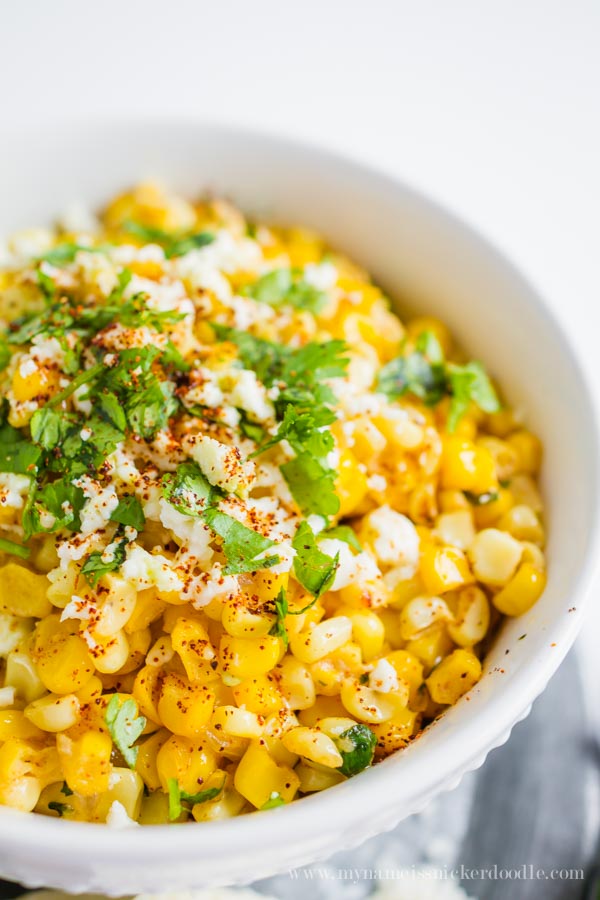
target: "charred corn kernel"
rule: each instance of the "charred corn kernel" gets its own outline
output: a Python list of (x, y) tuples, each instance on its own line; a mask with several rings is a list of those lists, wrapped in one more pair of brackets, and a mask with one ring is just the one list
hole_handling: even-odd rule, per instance
[(51, 694), (34, 701), (26, 707), (24, 712), (26, 717), (35, 725), (43, 731), (50, 732), (61, 732), (75, 725), (79, 717), (80, 703), (77, 697), (73, 694), (55, 695)]
[(426, 680), (427, 687), (434, 702), (446, 705), (455, 703), (477, 683), (481, 676), (482, 669), (479, 659), (472, 653), (463, 649), (457, 649), (444, 659), (439, 664)]
[(93, 659), (94, 665), (99, 673), (110, 674), (120, 671), (126, 663), (129, 655), (129, 644), (127, 636), (123, 630), (106, 637), (94, 633), (91, 643), (90, 652)]
[(124, 627), (125, 633), (132, 633), (137, 630), (143, 629), (147, 627), (153, 622), (160, 617), (166, 606), (165, 602), (159, 598), (154, 587), (146, 590), (138, 592), (135, 605), (133, 612)]
[(409, 686), (409, 696), (408, 705), (414, 708), (418, 700), (419, 691), (423, 682), (423, 666), (418, 657), (402, 649), (398, 649), (388, 654), (385, 658), (394, 668), (399, 678)]
[(525, 430), (513, 432), (508, 439), (508, 443), (515, 452), (517, 457), (519, 472), (531, 475), (537, 474), (541, 466), (542, 452), (542, 444), (538, 438), (530, 432)]
[(375, 723), (384, 722), (392, 718), (398, 709), (406, 707), (409, 697), (409, 688), (405, 682), (399, 680), (399, 689), (393, 693), (385, 694), (374, 690), (351, 679), (347, 679), (342, 686), (340, 697), (345, 708), (358, 722)]
[(297, 792), (299, 785), (299, 779), (293, 769), (285, 766), (279, 766), (272, 758), (269, 753), (256, 743), (252, 743), (240, 761), (235, 772), (234, 781), (236, 790), (255, 807), (259, 809), (263, 807), (273, 794), (277, 794), (285, 802), (291, 801)]
[(289, 751), (313, 762), (331, 768), (337, 768), (343, 764), (343, 759), (331, 737), (314, 728), (301, 726), (286, 733), (282, 738), (282, 742)]
[(476, 578), (486, 584), (498, 586), (506, 584), (514, 574), (520, 561), (522, 553), (522, 548), (519, 542), (510, 535), (497, 529), (485, 529), (477, 534), (469, 550), (469, 556)]
[(278, 679), (279, 689), (287, 701), (291, 709), (296, 710), (306, 709), (314, 704), (316, 695), (314, 682), (311, 674), (307, 666), (292, 656), (286, 655), (279, 666)]
[(160, 689), (160, 695), (157, 706), (160, 722), (174, 734), (194, 738), (208, 724), (214, 707), (215, 695), (203, 684), (191, 684), (188, 679), (175, 673), (169, 673), (164, 677)]
[(24, 374), (26, 366), (18, 365), (14, 373), (12, 381), (12, 391), (15, 398), (18, 402), (25, 402), (33, 400), (38, 397), (47, 396), (58, 384), (60, 375), (58, 371), (44, 366), (38, 366), (31, 371)]
[(481, 494), (497, 489), (497, 481), (494, 460), (490, 452), (486, 448), (478, 446), (471, 442), (455, 436), (446, 436), (444, 440), (441, 468), (441, 481), (444, 489), (467, 491), (477, 494)]
[(224, 673), (237, 679), (243, 679), (268, 672), (276, 665), (281, 654), (281, 645), (278, 637), (267, 635), (255, 638), (241, 638), (224, 635), (220, 643), (219, 657), (222, 669)]
[(537, 544), (543, 546), (545, 538), (544, 529), (536, 514), (531, 508), (524, 505), (513, 506), (499, 521), (497, 526), (500, 530), (509, 532), (515, 538), (520, 541), (525, 541)]
[(212, 800), (196, 804), (192, 807), (192, 815), (196, 822), (213, 821), (234, 817), (241, 812), (246, 802), (244, 797), (234, 788), (232, 778), (223, 771), (217, 771), (211, 777), (206, 786), (217, 788), (221, 786), (225, 779), (225, 785), (217, 797)]
[(514, 499), (511, 490), (500, 487), (496, 491), (491, 494), (492, 499), (488, 502), (474, 507), (474, 517), (477, 528), (481, 529), (494, 526), (498, 521), (514, 504)]
[(86, 796), (90, 796), (107, 791), (109, 787), (109, 778), (111, 770), (110, 760), (112, 751), (112, 740), (107, 733), (87, 731), (75, 740), (64, 734), (57, 734), (57, 748), (64, 777), (71, 789), (77, 793)]
[(339, 616), (325, 620), (306, 632), (293, 636), (290, 641), (291, 651), (296, 658), (305, 663), (313, 663), (332, 653), (351, 639), (352, 631), (352, 622), (347, 616)]
[(103, 577), (103, 584), (107, 591), (104, 597), (97, 619), (94, 624), (94, 632), (101, 637), (108, 637), (116, 634), (124, 628), (131, 616), (136, 605), (137, 593), (133, 584), (127, 583), (125, 579), (120, 576), (112, 574), (108, 574)]
[(454, 622), (448, 625), (448, 632), (455, 644), (464, 647), (468, 647), (480, 642), (487, 633), (490, 621), (490, 612), (489, 603), (485, 594), (479, 587), (473, 585), (465, 588), (459, 593)]
[(177, 621), (170, 636), (173, 650), (178, 653), (188, 678), (191, 682), (202, 680), (207, 681), (219, 677), (216, 671), (216, 653), (205, 627), (199, 620), (186, 618), (182, 616)]
[(42, 696), (47, 690), (46, 686), (39, 676), (37, 667), (30, 653), (25, 649), (16, 649), (9, 653), (6, 659), (5, 683), (14, 687), (19, 699), (29, 703)]
[(164, 675), (161, 669), (150, 666), (145, 666), (140, 670), (136, 676), (132, 691), (135, 700), (142, 715), (155, 722), (161, 723), (158, 707), (161, 686)]
[(370, 726), (377, 739), (377, 744), (375, 750), (375, 757), (379, 759), (405, 747), (419, 727), (421, 713), (405, 708), (397, 711), (391, 720), (378, 724), (374, 724)]
[(94, 666), (85, 642), (79, 635), (70, 632), (71, 625), (67, 622), (60, 624), (59, 617), (54, 615), (45, 617), (38, 625), (35, 634), (34, 654), (40, 679), (49, 691), (56, 694), (69, 694), (82, 688), (94, 674)]
[(340, 508), (338, 512), (340, 518), (350, 515), (357, 510), (369, 491), (367, 477), (354, 455), (348, 450), (342, 450), (337, 467), (338, 475), (335, 488), (340, 501)]
[(211, 729), (224, 733), (231, 736), (243, 738), (258, 738), (262, 735), (263, 727), (257, 715), (247, 710), (241, 709), (235, 706), (225, 705), (219, 707), (214, 711), (211, 722)]
[(28, 740), (43, 740), (46, 736), (37, 726), (27, 718), (22, 710), (0, 710), (0, 711), (0, 743), (13, 738)]
[(147, 788), (151, 791), (159, 790), (161, 786), (161, 781), (158, 774), (157, 761), (159, 751), (169, 738), (171, 734), (165, 729), (161, 729), (138, 745), (138, 753), (136, 763), (136, 770), (142, 779)]
[(9, 563), (0, 568), (0, 609), (17, 616), (42, 618), (51, 612), (52, 606), (47, 597), (48, 582), (46, 576), (36, 574), (23, 566), (13, 563)]
[(449, 331), (446, 325), (438, 319), (430, 316), (421, 316), (410, 320), (406, 327), (408, 337), (414, 342), (425, 332), (430, 332), (437, 340), (445, 356), (447, 356), (452, 351), (452, 339)]
[(438, 547), (431, 545), (426, 545), (422, 551), (420, 562), (420, 574), (428, 593), (434, 595), (455, 589), (473, 580), (469, 567), (467, 559), (462, 551), (452, 546)]
[(114, 767), (111, 772), (108, 790), (100, 798), (95, 811), (95, 818), (104, 823), (113, 803), (117, 802), (121, 804), (129, 818), (136, 821), (140, 815), (144, 784), (139, 774), (127, 768)]
[(159, 749), (156, 762), (158, 774), (163, 790), (168, 792), (168, 783), (171, 778), (176, 779), (181, 790), (191, 793), (199, 791), (206, 780), (217, 768), (217, 757), (204, 736), (198, 735), (192, 738), (176, 735), (172, 735)]
[(230, 599), (223, 605), (222, 620), (223, 626), (230, 636), (242, 638), (261, 637), (267, 635), (271, 629), (275, 620), (275, 616), (258, 610), (254, 610), (249, 607), (242, 596), (238, 595)]
[(283, 699), (276, 686), (268, 675), (260, 675), (255, 677), (243, 680), (232, 688), (233, 695), (238, 706), (243, 707), (258, 715), (267, 716), (281, 709), (283, 705)]
[(519, 463), (518, 454), (509, 442), (505, 441), (493, 436), (489, 436), (483, 435), (477, 442), (477, 446), (487, 449), (494, 459), (496, 474), (500, 481), (508, 480), (516, 473)]
[(439, 597), (432, 597), (422, 596), (411, 600), (402, 610), (400, 614), (400, 631), (404, 640), (411, 640), (429, 627), (440, 622), (447, 622), (452, 620), (452, 614), (446, 602)]
[(544, 571), (529, 563), (522, 563), (514, 576), (492, 599), (494, 606), (503, 614), (513, 616), (521, 615), (531, 608), (537, 601), (545, 588), (546, 578)]
[(318, 725), (324, 718), (347, 718), (347, 712), (339, 696), (329, 696), (321, 695), (316, 697), (315, 701), (313, 706), (299, 712), (298, 717), (300, 724), (308, 726), (313, 726)]
[(467, 550), (475, 536), (475, 530), (472, 511), (469, 509), (461, 509), (450, 512), (446, 512), (437, 517), (435, 532), (443, 544), (450, 545), (464, 551)]
[(451, 651), (454, 645), (448, 634), (446, 623), (435, 624), (428, 628), (406, 644), (406, 650), (410, 653), (418, 658), (423, 663), (425, 668), (429, 670)]

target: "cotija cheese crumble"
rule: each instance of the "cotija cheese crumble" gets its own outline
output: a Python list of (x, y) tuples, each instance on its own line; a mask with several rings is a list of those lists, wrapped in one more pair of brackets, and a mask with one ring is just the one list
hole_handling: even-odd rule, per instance
[(53, 230), (34, 229), (16, 234), (3, 249), (0, 279), (0, 804), (57, 817), (115, 824), (205, 821), (276, 807), (341, 782), (408, 744), (427, 724), (477, 684), (486, 647), (501, 615), (517, 616), (534, 605), (544, 587), (542, 504), (536, 484), (541, 444), (501, 401), (482, 364), (464, 358), (441, 321), (420, 317), (403, 324), (366, 273), (306, 229), (254, 224), (223, 199), (192, 203), (145, 183), (111, 202), (99, 219), (72, 214)]

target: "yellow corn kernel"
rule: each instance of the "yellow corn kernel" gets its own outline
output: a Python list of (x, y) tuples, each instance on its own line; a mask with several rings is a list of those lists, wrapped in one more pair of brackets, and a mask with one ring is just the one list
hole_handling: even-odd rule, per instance
[(511, 480), (510, 489), (516, 505), (525, 505), (530, 507), (540, 516), (543, 512), (543, 502), (538, 488), (532, 477), (526, 474), (518, 474)]
[(436, 623), (452, 621), (452, 614), (446, 601), (436, 596), (431, 597), (423, 596), (411, 600), (402, 610), (400, 614), (400, 631), (404, 640), (411, 640)]
[[(373, 422), (383, 435), (390, 451), (410, 451), (414, 451), (422, 445), (425, 439), (425, 431), (423, 427), (401, 411), (399, 415), (395, 409), (391, 408), (384, 414), (374, 417)], [(371, 463), (372, 457), (364, 460)]]
[(509, 407), (505, 407), (496, 413), (490, 414), (486, 417), (487, 430), (492, 434), (501, 438), (505, 438), (513, 431), (519, 427), (519, 423), (514, 411)]
[(347, 424), (349, 434), (347, 439), (353, 453), (360, 463), (371, 463), (384, 450), (387, 444), (387, 438), (371, 419), (366, 416), (361, 416)]
[(445, 356), (450, 355), (452, 348), (452, 338), (447, 327), (443, 322), (436, 318), (428, 316), (421, 316), (410, 320), (406, 327), (407, 335), (413, 342), (417, 340), (419, 336), (425, 332), (431, 332), (438, 342)]
[(338, 474), (336, 481), (336, 492), (340, 501), (339, 517), (342, 518), (350, 515), (358, 509), (367, 495), (369, 488), (366, 474), (360, 466), (355, 456), (348, 450), (342, 450), (337, 468)]
[(6, 741), (0, 748), (0, 804), (12, 807), (27, 812), (32, 811), (38, 802), (40, 794), (44, 785), (38, 777), (32, 766), (32, 758), (36, 752), (32, 745), (14, 738)]
[(497, 586), (501, 586), (507, 583), (512, 577), (516, 570), (521, 558), (522, 550), (521, 544), (508, 533), (495, 529), (490, 528), (482, 531), (477, 534), (469, 550), (469, 556), (475, 576), (480, 581), (486, 584)]
[(315, 685), (309, 669), (301, 661), (290, 655), (286, 655), (280, 664), (277, 674), (279, 689), (287, 701), (291, 709), (295, 710), (308, 709), (315, 701)]
[(193, 738), (202, 731), (209, 721), (213, 711), (215, 696), (206, 686), (199, 684), (192, 684), (184, 677), (173, 672), (166, 675), (162, 682), (158, 704), (159, 721), (174, 734)]
[(181, 790), (190, 793), (198, 792), (209, 777), (217, 768), (217, 756), (209, 745), (207, 739), (198, 735), (193, 739), (188, 737), (173, 735), (163, 744), (158, 752), (156, 764), (159, 778), (164, 791), (168, 793), (168, 783), (171, 778), (176, 779)]
[(363, 659), (367, 661), (380, 654), (382, 650), (385, 637), (385, 631), (383, 623), (377, 612), (366, 610), (357, 610), (350, 607), (339, 607), (338, 615), (345, 616), (350, 619), (352, 626), (352, 633), (353, 641), (360, 647), (361, 655), (360, 664)]
[(354, 720), (344, 716), (334, 716), (322, 718), (318, 722), (318, 729), (333, 739), (337, 739), (356, 724)]
[(37, 667), (28, 649), (16, 649), (9, 653), (6, 659), (5, 683), (15, 688), (18, 697), (28, 703), (40, 697), (46, 693), (46, 687), (39, 676)]
[(267, 716), (280, 710), (284, 704), (283, 698), (271, 678), (266, 675), (259, 675), (252, 678), (246, 678), (232, 688), (233, 695), (238, 706), (243, 707), (258, 715)]
[(111, 774), (108, 790), (101, 796), (94, 812), (94, 819), (101, 822), (105, 822), (111, 807), (114, 802), (120, 803), (130, 819), (137, 821), (140, 814), (144, 784), (139, 774), (129, 768), (113, 767)]
[(254, 676), (264, 674), (273, 669), (279, 660), (282, 648), (280, 641), (276, 636), (267, 635), (255, 638), (241, 638), (225, 635), (221, 638), (219, 654), (222, 670), (227, 675), (240, 680)]
[(233, 778), (222, 770), (217, 770), (210, 778), (205, 787), (210, 788), (218, 788), (226, 782), (220, 793), (212, 800), (196, 804), (192, 807), (192, 815), (196, 822), (209, 821), (215, 821), (236, 816), (240, 814), (246, 802), (244, 797), (233, 787)]
[(261, 637), (268, 634), (272, 627), (276, 616), (264, 612), (261, 603), (257, 608), (253, 609), (243, 595), (238, 595), (229, 599), (223, 604), (222, 619), (222, 624), (227, 633), (234, 637), (244, 638)]
[(406, 746), (412, 736), (417, 732), (421, 718), (421, 713), (405, 708), (397, 711), (393, 718), (383, 723), (370, 725), (371, 729), (377, 738), (377, 744), (375, 750), (375, 759), (381, 759)]
[(482, 668), (479, 659), (470, 651), (462, 649), (456, 649), (439, 664), (426, 680), (427, 687), (434, 702), (446, 705), (455, 703), (477, 683), (482, 673)]
[(286, 766), (279, 766), (272, 758), (269, 753), (257, 743), (252, 743), (246, 751), (239, 763), (234, 776), (234, 782), (236, 790), (257, 809), (262, 808), (271, 798), (273, 794), (277, 795), (285, 802), (290, 802), (297, 792), (299, 785), (299, 779), (294, 770)]
[(154, 588), (150, 588), (137, 593), (136, 603), (132, 614), (124, 627), (125, 633), (129, 633), (146, 628), (153, 622), (158, 619), (167, 606), (166, 602), (159, 598)]
[(56, 549), (56, 541), (54, 535), (47, 535), (40, 539), (39, 546), (32, 555), (31, 561), (35, 569), (46, 574), (55, 568), (60, 563)]
[(152, 637), (150, 628), (144, 628), (128, 634), (128, 658), (119, 671), (120, 676), (136, 672), (144, 662)]
[(2, 709), (0, 712), (0, 743), (8, 740), (12, 738), (28, 740), (43, 740), (46, 736), (41, 730), (26, 717), (23, 711), (19, 710), (6, 710)]
[(465, 588), (459, 593), (454, 622), (448, 625), (448, 632), (455, 644), (464, 647), (468, 647), (480, 642), (487, 633), (490, 621), (490, 610), (489, 603), (485, 594), (479, 587), (473, 585)]
[(205, 681), (212, 680), (218, 677), (216, 670), (216, 653), (205, 627), (199, 619), (192, 619), (181, 616), (177, 620), (171, 634), (171, 640), (173, 649), (179, 656), (190, 681)]
[(263, 725), (255, 713), (229, 705), (223, 705), (214, 710), (211, 722), (211, 729), (221, 732), (229, 736), (252, 739), (261, 737), (263, 730)]
[(313, 663), (332, 653), (350, 640), (352, 633), (352, 622), (345, 615), (328, 619), (316, 625), (310, 630), (293, 636), (290, 640), (290, 649), (294, 656), (302, 662), (307, 663)]
[(141, 810), (140, 815), (138, 820), (141, 825), (152, 825), (169, 824), (171, 821), (169, 814), (169, 798), (167, 794), (159, 790), (154, 790), (148, 795), (142, 797)]
[(105, 674), (112, 674), (118, 672), (126, 665), (129, 655), (129, 642), (127, 636), (123, 630), (114, 634), (104, 637), (94, 633), (93, 637), (94, 643), (91, 653), (93, 658), (95, 667), (98, 672)]
[(400, 614), (394, 609), (390, 608), (379, 610), (378, 614), (384, 626), (385, 634), (385, 641), (393, 650), (398, 649), (404, 646), (404, 640), (401, 635), (400, 620)]
[(251, 578), (246, 592), (250, 595), (258, 598), (259, 603), (263, 605), (268, 603), (276, 598), (282, 590), (287, 590), (289, 579), (289, 572), (284, 572), (276, 573), (269, 569), (264, 569), (254, 573)]
[(542, 455), (542, 445), (540, 440), (530, 432), (525, 430), (515, 431), (508, 439), (508, 442), (517, 455), (519, 472), (534, 475), (538, 473), (541, 465)]
[(510, 479), (514, 475), (517, 470), (519, 461), (517, 452), (510, 443), (493, 436), (483, 435), (477, 442), (477, 446), (487, 449), (493, 457), (497, 476), (500, 481), (505, 481)]
[(516, 539), (522, 542), (525, 541), (543, 546), (545, 538), (544, 529), (537, 515), (530, 507), (523, 505), (519, 505), (513, 507), (506, 513), (502, 517), (497, 524), (498, 529), (509, 532)]
[(392, 718), (398, 710), (407, 706), (409, 695), (408, 685), (400, 680), (398, 690), (387, 694), (375, 691), (367, 686), (348, 678), (342, 686), (340, 697), (345, 708), (358, 722), (377, 723), (384, 722)]
[(60, 374), (57, 369), (52, 369), (46, 366), (38, 366), (30, 373), (26, 375), (22, 374), (21, 366), (17, 364), (12, 380), (12, 391), (16, 401), (21, 403), (33, 400), (38, 397), (47, 396), (52, 392), (59, 382)]
[(440, 490), (438, 494), (438, 502), (441, 513), (450, 513), (462, 510), (470, 510), (470, 503), (461, 490)]
[(474, 507), (474, 517), (477, 528), (481, 529), (494, 526), (498, 521), (515, 503), (512, 491), (510, 489), (499, 487), (495, 492), (496, 498), (488, 502)]
[(332, 738), (315, 728), (301, 726), (288, 731), (282, 738), (282, 743), (289, 751), (313, 762), (331, 768), (339, 768), (343, 763), (343, 759)]
[(74, 740), (63, 733), (57, 735), (57, 748), (65, 780), (73, 791), (84, 796), (91, 796), (98, 793), (103, 793), (108, 790), (111, 767), (112, 740), (107, 733), (89, 731)]
[[(384, 581), (390, 593), (389, 601), (386, 605), (396, 610), (401, 610), (408, 602), (416, 597), (426, 592), (422, 581), (418, 573), (410, 578), (405, 578), (405, 571), (404, 567), (398, 567), (387, 572), (384, 577)], [(378, 610), (379, 616), (383, 610)]]
[(467, 491), (477, 494), (482, 494), (497, 489), (497, 481), (494, 460), (491, 454), (486, 448), (478, 446), (457, 436), (444, 437), (441, 470), (441, 484), (444, 489)]
[(427, 593), (434, 595), (455, 589), (473, 580), (466, 557), (462, 551), (452, 546), (438, 547), (434, 545), (426, 545), (422, 551), (420, 561), (420, 574), (426, 588)]
[(160, 723), (161, 721), (158, 709), (161, 685), (164, 675), (161, 669), (151, 666), (146, 665), (137, 673), (132, 691), (133, 696), (136, 701), (141, 714), (147, 718), (155, 722)]
[(24, 712), (26, 717), (35, 725), (43, 731), (50, 732), (60, 732), (72, 727), (78, 721), (80, 706), (79, 699), (73, 694), (56, 695), (50, 694), (34, 701), (26, 707)]
[(390, 592), (382, 576), (368, 580), (351, 582), (339, 591), (339, 596), (343, 604), (351, 606), (358, 609), (362, 609), (366, 607), (373, 609), (378, 609), (388, 603), (390, 599)]
[(524, 541), (522, 544), (522, 554), (521, 563), (530, 563), (535, 567), (545, 572), (546, 564), (545, 556), (540, 547), (532, 543)]
[(323, 770), (302, 762), (296, 766), (295, 771), (300, 780), (299, 791), (304, 794), (321, 791), (341, 783), (346, 780), (345, 776), (334, 769)]
[(399, 679), (400, 679), (409, 686), (409, 696), (408, 705), (412, 708), (418, 707), (420, 703), (420, 697), (419, 692), (424, 680), (422, 663), (417, 656), (402, 649), (398, 649), (388, 654), (385, 658), (394, 668)]
[(169, 739), (170, 735), (166, 729), (161, 729), (153, 734), (148, 738), (138, 745), (138, 753), (136, 763), (136, 770), (142, 779), (147, 788), (151, 791), (155, 791), (160, 789), (161, 783), (158, 772), (157, 763), (158, 754), (162, 746)]
[(52, 610), (52, 606), (47, 597), (48, 581), (45, 575), (39, 575), (16, 563), (9, 563), (0, 568), (0, 610), (5, 611), (17, 616), (41, 618), (49, 614)]
[(454, 645), (448, 634), (445, 621), (441, 624), (436, 624), (428, 628), (406, 644), (406, 650), (421, 660), (427, 670), (429, 670), (451, 651)]
[(347, 718), (347, 712), (339, 696), (329, 696), (321, 695), (316, 697), (315, 702), (312, 707), (306, 709), (299, 712), (298, 717), (300, 724), (308, 726), (314, 726), (319, 724), (323, 719), (330, 718)]
[(69, 694), (82, 688), (94, 674), (94, 666), (85, 642), (79, 635), (71, 632), (73, 624), (69, 622), (61, 623), (57, 614), (45, 618), (36, 626), (34, 652), (39, 677), (49, 691), (58, 694)]
[(286, 249), (290, 259), (290, 263), (292, 267), (302, 267), (310, 263), (316, 263), (320, 261), (324, 252), (324, 245), (320, 236), (316, 233), (305, 228), (295, 227), (288, 229), (285, 235), (286, 245)]
[(124, 628), (131, 616), (136, 605), (137, 595), (134, 585), (129, 583), (121, 576), (110, 573), (103, 577), (102, 584), (107, 590), (106, 594), (102, 594), (103, 598), (98, 617), (94, 623), (94, 633), (102, 637), (112, 636)]
[(454, 511), (442, 513), (437, 519), (434, 533), (440, 540), (444, 544), (452, 546), (464, 551), (469, 547), (475, 535), (475, 531), (472, 511), (469, 509), (460, 509)]
[[(84, 820), (86, 817), (87, 809), (83, 808), (86, 801), (71, 795), (67, 798), (64, 792), (65, 781), (61, 780), (49, 785), (42, 790), (38, 801), (35, 807), (34, 812), (52, 817), (76, 820)], [(52, 809), (50, 806), (51, 802), (53, 805)]]
[(54, 569), (47, 576), (48, 585), (47, 588), (47, 598), (53, 606), (62, 609), (69, 603), (73, 595), (77, 593), (77, 583), (80, 576), (78, 567), (73, 563), (69, 563), (66, 569), (58, 568)]
[(519, 567), (515, 575), (492, 599), (494, 606), (503, 614), (513, 616), (521, 615), (531, 608), (537, 601), (545, 588), (546, 578), (544, 571), (525, 561)]
[(18, 616), (14, 616), (8, 613), (0, 612), (0, 657), (5, 658), (9, 653), (17, 648), (21, 648), (25, 646), (29, 643), (28, 639), (33, 630), (33, 620), (28, 619)]

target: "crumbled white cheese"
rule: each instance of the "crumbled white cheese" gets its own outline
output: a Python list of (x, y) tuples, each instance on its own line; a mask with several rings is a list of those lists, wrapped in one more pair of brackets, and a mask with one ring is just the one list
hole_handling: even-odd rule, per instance
[(321, 291), (327, 291), (335, 286), (337, 279), (337, 271), (335, 267), (332, 263), (326, 261), (317, 264), (311, 263), (304, 266), (304, 280), (312, 286)]
[(193, 606), (198, 609), (207, 605), (216, 598), (224, 598), (239, 594), (240, 586), (236, 575), (223, 575), (221, 565), (217, 561), (210, 570), (190, 579), (185, 588), (184, 595), (191, 600)]
[(119, 500), (113, 483), (103, 487), (96, 481), (88, 476), (83, 476), (75, 481), (83, 490), (86, 501), (80, 513), (81, 527), (81, 534), (86, 535), (106, 527), (112, 514), (118, 505)]
[(139, 827), (139, 823), (129, 817), (124, 806), (118, 801), (114, 801), (111, 805), (106, 818), (106, 824), (110, 827), (116, 829), (121, 829), (133, 827)]
[(170, 531), (177, 542), (185, 553), (193, 556), (203, 563), (209, 562), (214, 552), (210, 546), (212, 535), (211, 531), (200, 519), (181, 513), (164, 498), (160, 498), (158, 502), (160, 523)]
[(5, 657), (32, 631), (32, 620), (12, 615), (8, 613), (0, 612), (0, 659)]
[(0, 689), (0, 709), (3, 708), (10, 707), (14, 704), (16, 695), (16, 688), (12, 686), (6, 686)]
[(415, 527), (409, 518), (391, 509), (388, 505), (384, 505), (371, 512), (364, 518), (361, 529), (365, 535), (365, 539), (372, 547), (379, 562), (385, 565), (402, 566), (408, 570), (412, 569), (411, 575), (415, 573), (418, 565), (420, 540)]
[(237, 372), (234, 387), (230, 390), (228, 399), (232, 405), (247, 412), (251, 419), (258, 422), (264, 422), (274, 418), (274, 408), (267, 396), (265, 387), (258, 381), (255, 371), (244, 369)]
[(249, 461), (243, 462), (238, 449), (222, 443), (213, 438), (206, 435), (199, 434), (184, 437), (182, 444), (184, 451), (194, 459), (210, 484), (218, 486), (231, 493), (245, 494), (255, 477), (255, 467), (253, 462)]
[(319, 548), (325, 553), (333, 557), (339, 553), (339, 563), (334, 582), (331, 589), (336, 591), (358, 582), (363, 583), (372, 582), (380, 577), (381, 573), (374, 559), (366, 552), (354, 554), (347, 543), (334, 538), (326, 538), (319, 542)]
[(31, 481), (29, 476), (11, 473), (0, 473), (0, 509), (6, 507), (14, 509), (21, 509), (24, 504), (24, 498), (28, 492)]
[(125, 579), (134, 582), (138, 590), (143, 590), (155, 586), (158, 590), (166, 593), (179, 592), (183, 589), (183, 582), (172, 566), (171, 561), (159, 554), (151, 554), (138, 545), (129, 549), (126, 559), (121, 568), (121, 573)]
[(379, 660), (373, 669), (369, 674), (369, 679), (368, 684), (371, 689), (381, 693), (389, 693), (398, 690), (399, 686), (398, 676), (392, 664), (384, 658)]

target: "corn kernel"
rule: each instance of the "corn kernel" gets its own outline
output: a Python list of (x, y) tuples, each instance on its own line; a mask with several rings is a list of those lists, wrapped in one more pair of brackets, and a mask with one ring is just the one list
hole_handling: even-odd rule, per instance
[(64, 734), (57, 734), (57, 748), (64, 777), (71, 789), (77, 793), (86, 796), (107, 792), (109, 786), (109, 779), (111, 768), (110, 760), (112, 751), (112, 742), (110, 736), (105, 733), (88, 731), (78, 738), (73, 739)]
[(522, 555), (522, 548), (519, 542), (506, 532), (490, 528), (482, 531), (477, 534), (469, 550), (469, 556), (476, 578), (486, 584), (500, 586), (506, 584), (511, 578), (516, 570)]
[(374, 723), (384, 722), (392, 718), (398, 709), (406, 707), (409, 697), (409, 688), (405, 682), (400, 681), (398, 691), (387, 694), (377, 692), (366, 686), (347, 678), (341, 689), (341, 700), (347, 711), (359, 722)]
[(46, 576), (35, 574), (23, 566), (13, 563), (8, 563), (0, 569), (0, 610), (5, 611), (17, 616), (42, 618), (51, 612), (52, 606), (47, 597), (48, 581)]
[(454, 643), (464, 647), (468, 647), (480, 642), (487, 633), (490, 621), (490, 610), (488, 601), (484, 592), (478, 586), (470, 586), (463, 589), (459, 594), (454, 623), (448, 624), (448, 632)]
[(159, 749), (156, 762), (158, 774), (163, 790), (168, 793), (168, 783), (171, 778), (176, 779), (181, 790), (191, 793), (198, 792), (206, 780), (217, 768), (217, 756), (210, 747), (207, 740), (199, 735), (193, 738), (173, 734)]
[(234, 698), (238, 706), (243, 706), (250, 711), (259, 715), (267, 716), (281, 709), (284, 701), (276, 686), (268, 676), (260, 675), (255, 677), (243, 680), (232, 688)]
[(515, 575), (492, 599), (494, 606), (503, 614), (513, 616), (522, 615), (536, 603), (545, 588), (546, 578), (544, 571), (529, 563), (524, 562), (519, 567)]
[(462, 551), (454, 547), (449, 546), (441, 547), (426, 545), (422, 551), (420, 562), (420, 574), (428, 593), (434, 595), (455, 589), (473, 580), (467, 560)]
[(242, 679), (265, 673), (271, 670), (278, 663), (282, 648), (278, 637), (267, 635), (257, 638), (241, 638), (225, 635), (221, 638), (219, 654), (221, 665), (224, 673), (237, 679)]
[(285, 802), (291, 801), (297, 792), (299, 785), (299, 778), (291, 768), (277, 765), (266, 750), (256, 743), (252, 743), (240, 761), (235, 773), (234, 781), (237, 791), (258, 809), (262, 808), (271, 798), (273, 794), (278, 795)]
[(541, 465), (542, 453), (542, 445), (539, 439), (530, 432), (523, 430), (512, 433), (508, 439), (509, 444), (516, 454), (518, 462), (518, 472), (534, 475), (538, 473)]
[(52, 732), (60, 732), (72, 727), (77, 722), (79, 715), (80, 703), (77, 697), (73, 694), (55, 695), (51, 694), (34, 701), (25, 708), (25, 716), (35, 725), (43, 731)]
[(213, 714), (211, 722), (211, 728), (218, 731), (234, 737), (249, 738), (251, 739), (258, 738), (262, 735), (263, 727), (257, 715), (247, 710), (241, 709), (235, 706), (224, 705), (218, 707)]
[(169, 673), (164, 677), (160, 690), (160, 696), (157, 707), (160, 721), (164, 726), (177, 735), (193, 738), (202, 731), (209, 721), (213, 711), (215, 696), (206, 686), (199, 684), (191, 684), (188, 679), (174, 673)]
[(434, 702), (446, 705), (453, 704), (473, 687), (481, 676), (482, 668), (479, 659), (472, 653), (463, 649), (457, 649), (444, 659), (439, 664), (426, 680), (427, 687)]
[(289, 751), (313, 762), (331, 768), (339, 768), (343, 763), (343, 759), (331, 737), (314, 728), (301, 726), (286, 733), (282, 738), (282, 742)]
[(477, 494), (482, 494), (497, 489), (497, 478), (494, 461), (491, 454), (486, 448), (477, 446), (473, 442), (464, 440), (456, 436), (447, 436), (444, 440), (441, 470), (441, 481), (444, 489), (467, 491)]
[(344, 644), (350, 640), (352, 632), (352, 621), (345, 615), (328, 619), (320, 623), (307, 632), (303, 632), (292, 637), (290, 641), (291, 653), (302, 662), (313, 663), (332, 653)]

